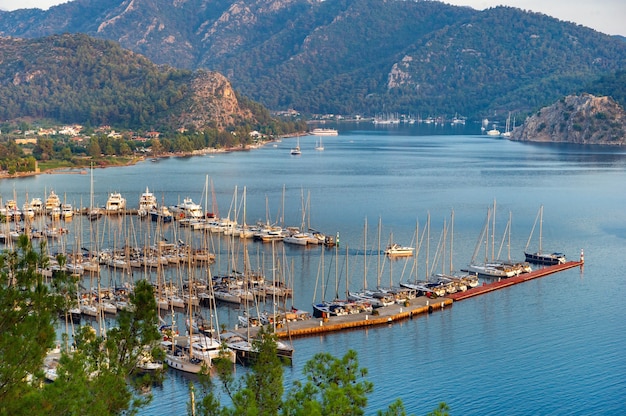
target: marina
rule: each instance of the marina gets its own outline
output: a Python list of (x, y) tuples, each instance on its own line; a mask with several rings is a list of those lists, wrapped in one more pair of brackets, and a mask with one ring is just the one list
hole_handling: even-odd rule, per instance
[[(247, 225), (281, 223), (302, 226), (301, 188), (312, 193), (306, 221), (329, 236), (340, 233), (339, 256), (331, 249), (324, 249), (327, 299), (344, 297), (346, 283), (351, 292), (363, 292), (363, 265), (367, 268), (367, 289), (415, 281), (414, 260), (418, 260), (420, 281), (445, 271), (433, 265), (438, 237), (433, 232), (427, 274), (426, 270), (426, 244), (414, 242), (416, 216), (422, 232), (428, 211), (434, 224), (441, 224), (453, 206), (457, 213), (454, 230), (454, 271), (467, 265), (484, 220), (486, 208), (495, 197), (501, 210), (514, 212), (510, 245), (512, 259), (524, 260), (524, 247), (539, 205), (545, 205), (543, 245), (575, 259), (583, 246), (587, 257), (584, 271), (577, 267), (444, 306), (406, 319), (357, 328), (282, 339), (294, 347), (292, 365), (285, 368), (285, 387), (302, 378), (302, 366), (319, 351), (341, 357), (349, 347), (355, 350), (376, 388), (368, 398), (367, 415), (387, 407), (390, 397), (400, 397), (413, 414), (426, 414), (444, 400), (454, 413), (472, 415), (507, 413), (513, 408), (524, 414), (591, 414), (599, 401), (613, 414), (622, 408), (624, 364), (617, 347), (625, 342), (621, 322), (614, 319), (626, 306), (614, 289), (622, 287), (620, 257), (624, 242), (623, 194), (614, 192), (624, 180), (624, 152), (601, 148), (581, 150), (580, 146), (517, 143), (481, 135), (449, 135), (440, 127), (415, 123), (411, 128), (366, 125), (342, 127), (339, 137), (324, 137), (325, 152), (313, 152), (314, 136), (299, 138), (307, 150), (299, 157), (289, 157), (296, 138), (249, 152), (166, 159), (120, 168), (94, 169), (94, 205), (103, 207), (109, 192), (120, 192), (127, 200), (126, 212), (137, 209), (139, 196), (147, 185), (160, 204), (170, 206), (188, 196), (205, 207), (203, 189), (206, 174), (215, 181), (216, 218), (227, 217), (235, 186), (247, 185)], [(276, 277), (286, 275), (293, 295), (275, 303), (282, 312), (290, 313), (292, 305), (312, 315), (312, 304), (324, 299), (316, 282), (322, 247), (275, 243), (280, 268), (276, 268)], [(72, 232), (48, 242), (73, 249), (89, 248), (88, 239), (75, 240), (78, 231), (87, 238), (90, 226), (101, 233), (98, 249), (123, 247), (127, 235), (137, 235), (140, 249), (148, 236), (153, 246), (158, 222), (129, 215), (104, 216), (93, 222), (75, 213), (72, 221), (58, 223)], [(44, 175), (0, 182), (2, 199), (15, 199), (20, 208), (24, 199), (42, 198), (52, 189), (78, 211), (89, 205), (89, 175)], [(172, 368), (161, 386), (153, 387), (154, 400), (140, 414), (185, 414), (189, 398), (188, 383), (194, 379)], [(227, 258), (229, 236), (184, 227), (176, 220), (161, 227), (170, 245), (180, 239), (200, 249), (206, 237), (217, 256), (210, 275), (222, 275), (232, 269)], [(391, 261), (376, 245), (374, 236), (364, 249), (362, 221), (383, 219), (382, 235), (393, 233), (394, 241), (417, 248), (413, 256)], [(253, 305), (217, 303), (219, 323), (233, 329), (247, 309), (251, 319), (273, 310), (272, 296), (259, 306)], [(248, 240), (252, 270), (264, 266), (266, 279), (272, 280), (271, 243)], [(123, 275), (140, 277), (144, 268), (116, 269), (100, 264), (100, 276), (105, 285)], [(365, 320), (366, 313), (327, 318), (326, 324), (352, 319)], [(289, 329), (302, 325), (318, 325), (324, 318), (289, 322)], [(179, 266), (172, 264), (162, 269), (178, 282)], [(184, 332), (185, 310), (174, 310)], [(404, 304), (394, 304), (389, 311), (406, 312)], [(206, 276), (206, 269), (193, 267), (195, 277)], [(104, 315), (108, 326), (114, 325), (115, 315)], [(36, 216), (37, 221), (51, 222), (50, 217)], [(83, 315), (83, 322), (96, 325), (94, 320)], [(350, 267), (343, 267), (346, 250)], [(151, 278), (156, 280), (156, 268), (152, 268)], [(492, 281), (480, 279), (479, 287)], [(596, 299), (607, 300), (599, 308)], [(570, 383), (554, 382), (565, 377)], [(248, 371), (238, 366), (238, 375)]]

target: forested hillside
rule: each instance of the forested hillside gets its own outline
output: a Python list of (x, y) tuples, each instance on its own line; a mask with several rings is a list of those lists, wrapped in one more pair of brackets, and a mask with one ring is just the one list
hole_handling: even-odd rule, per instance
[(65, 32), (80, 33), (117, 41), (124, 47), (144, 55), (154, 62), (192, 70), (201, 68), (223, 73), (237, 91), (273, 109), (294, 109), (307, 113), (373, 114), (399, 112), (426, 115), (495, 116), (512, 112), (524, 114), (553, 103), (565, 95), (578, 92), (582, 86), (626, 68), (626, 41), (581, 26), (511, 7), (498, 7), (480, 11), (434, 1), (336, 0), (330, 1), (308, 0), (188, 0), (181, 2), (158, 0), (75, 0), (48, 9), (0, 12), (0, 34), (30, 38)]
[[(52, 119), (62, 123), (86, 123), (95, 126), (109, 124), (125, 128), (157, 128), (206, 127), (221, 128), (247, 122), (252, 124), (257, 118), (266, 117), (246, 99), (251, 108), (243, 108), (224, 76), (206, 71), (195, 72), (155, 65), (143, 56), (123, 49), (115, 42), (95, 39), (84, 35), (57, 35), (38, 39), (0, 38), (0, 119), (9, 120), (24, 117)], [(198, 94), (203, 98), (198, 104)], [(252, 108), (258, 116), (253, 115)]]

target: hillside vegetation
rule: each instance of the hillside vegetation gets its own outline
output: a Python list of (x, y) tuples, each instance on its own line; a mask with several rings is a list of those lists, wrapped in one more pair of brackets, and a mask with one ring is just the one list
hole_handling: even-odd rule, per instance
[(215, 72), (182, 70), (166, 66), (157, 66), (141, 55), (123, 49), (115, 42), (95, 39), (85, 35), (71, 35), (67, 34), (35, 39), (0, 38), (0, 119), (9, 120), (25, 117), (54, 120), (61, 123), (77, 123), (95, 126), (111, 124), (121, 128), (175, 129), (184, 128), (202, 129), (208, 127), (220, 129), (230, 126), (246, 124), (258, 127), (259, 121), (270, 123), (267, 111), (247, 99), (240, 100), (225, 77)]
[(223, 73), (238, 91), (272, 109), (295, 109), (301, 112), (375, 115), (379, 113), (404, 112), (425, 116), (454, 115), (494, 118), (511, 112), (526, 114), (578, 91), (580, 87), (626, 68), (626, 41), (581, 26), (511, 7), (497, 7), (482, 11), (430, 1), (340, 0), (327, 1), (309, 0), (187, 0), (181, 3), (158, 0), (127, 1), (119, 0), (76, 0), (46, 10), (22, 10), (0, 13), (0, 34), (32, 38), (67, 32), (85, 34), (118, 42), (124, 47), (144, 55), (154, 62), (192, 70), (202, 68)]

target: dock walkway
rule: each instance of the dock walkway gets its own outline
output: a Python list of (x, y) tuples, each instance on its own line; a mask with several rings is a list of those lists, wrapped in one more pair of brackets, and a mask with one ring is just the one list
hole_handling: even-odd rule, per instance
[[(580, 261), (570, 261), (563, 264), (545, 267), (510, 278), (503, 279), (467, 290), (467, 291), (450, 294), (445, 297), (433, 298), (422, 296), (416, 298), (403, 305), (397, 304), (376, 309), (376, 314), (366, 314), (362, 313), (339, 316), (332, 316), (328, 318), (314, 318), (303, 320), (285, 322), (277, 327), (276, 334), (278, 338), (292, 338), (317, 335), (344, 330), (369, 327), (378, 325), (389, 324), (399, 321), (412, 318), (417, 315), (432, 312), (436, 310), (441, 310), (457, 301), (463, 300), (528, 281), (583, 265), (585, 260), (581, 257)], [(251, 328), (251, 336), (255, 336), (258, 328)], [(245, 329), (240, 328), (236, 332), (244, 333)]]
[(425, 296), (421, 296), (408, 301), (408, 306), (396, 304), (376, 309), (377, 314), (368, 314), (362, 313), (339, 316), (332, 316), (328, 318), (313, 318), (305, 320), (288, 322), (276, 331), (276, 335), (280, 338), (308, 336), (349, 329), (366, 327), (385, 324), (390, 324), (394, 322), (411, 318), (416, 315), (431, 312), (435, 309), (442, 309), (452, 304), (452, 300), (446, 297), (432, 299)]
[(528, 273), (524, 273), (514, 277), (503, 279), (489, 283), (485, 283), (481, 286), (475, 287), (463, 292), (458, 292), (447, 296), (455, 301), (459, 301), (480, 295), (527, 281), (542, 277), (578, 266), (582, 266), (584, 262), (582, 261), (571, 261), (561, 264), (549, 266), (534, 270)]

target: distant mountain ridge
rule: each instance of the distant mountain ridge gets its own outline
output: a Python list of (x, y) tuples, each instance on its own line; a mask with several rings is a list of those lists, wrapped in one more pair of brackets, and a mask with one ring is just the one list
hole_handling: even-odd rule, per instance
[(124, 47), (144, 55), (155, 62), (193, 70), (203, 68), (224, 74), (241, 93), (273, 109), (293, 108), (306, 113), (373, 114), (385, 111), (432, 115), (496, 116), (510, 111), (525, 113), (552, 103), (603, 76), (626, 68), (626, 41), (543, 15), (508, 7), (496, 7), (481, 11), (430, 1), (358, 0), (176, 0), (75, 0), (49, 9), (0, 12), (0, 34), (7, 36), (39, 37), (62, 32), (79, 33), (117, 41)]

